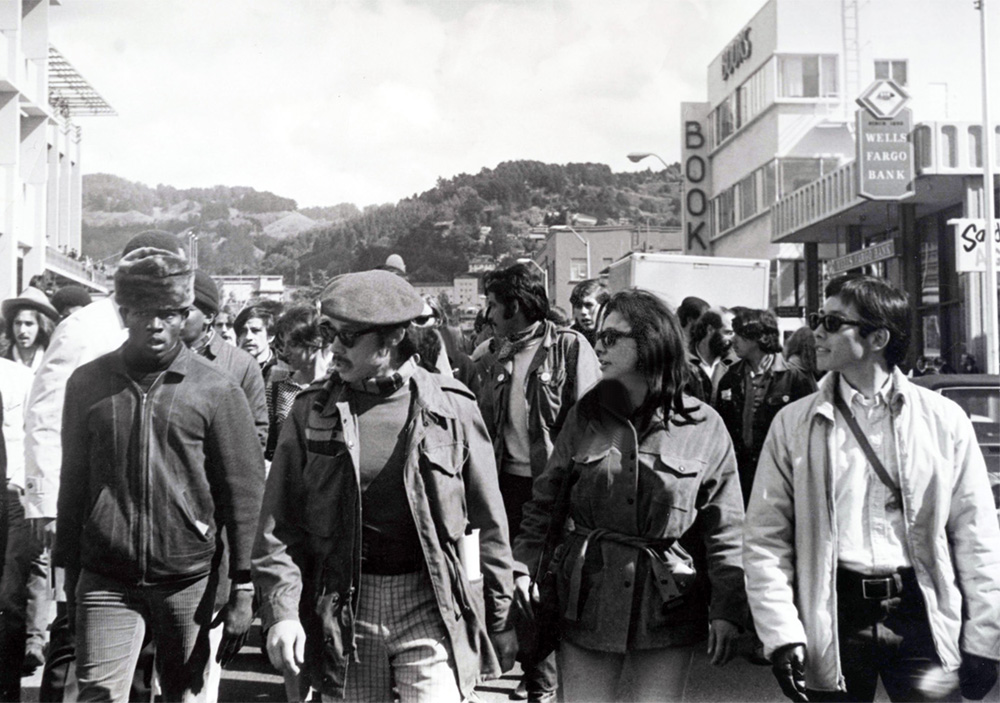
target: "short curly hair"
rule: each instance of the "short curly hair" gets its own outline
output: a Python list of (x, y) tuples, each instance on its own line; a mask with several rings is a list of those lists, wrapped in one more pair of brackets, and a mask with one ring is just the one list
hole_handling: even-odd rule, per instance
[(780, 352), (782, 348), (779, 336), (779, 330), (776, 316), (768, 310), (745, 308), (740, 308), (735, 314), (732, 325), (734, 332), (745, 339), (757, 343), (764, 353), (773, 353)]

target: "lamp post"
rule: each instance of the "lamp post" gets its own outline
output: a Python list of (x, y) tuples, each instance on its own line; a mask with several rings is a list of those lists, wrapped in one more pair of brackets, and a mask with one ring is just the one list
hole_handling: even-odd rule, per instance
[[(687, 213), (685, 191), (686, 182), (683, 178), (676, 179), (666, 178), (666, 183), (679, 183), (681, 187), (681, 204), (680, 208), (681, 214), (681, 222), (682, 232), (686, 232), (687, 228), (686, 224)], [(668, 172), (670, 167), (662, 157), (655, 153), (651, 152), (631, 152), (626, 156), (632, 163), (637, 163), (649, 157), (653, 157), (661, 162)], [(686, 243), (684, 243), (683, 252), (687, 253), (688, 248)]]
[(993, 164), (995, 156), (993, 146), (993, 128), (990, 117), (988, 61), (987, 16), (987, 0), (982, 0), (978, 5), (980, 16), (981, 39), (983, 124), (982, 124), (983, 204), (986, 257), (984, 308), (986, 340), (986, 372), (993, 374), (1000, 372), (1000, 338), (998, 334), (997, 311), (997, 282), (996, 243), (994, 237), (994, 189)]
[(548, 273), (546, 269), (539, 264), (534, 259), (525, 257), (516, 259), (516, 263), (528, 264), (532, 264), (542, 273), (547, 297), (550, 297)]

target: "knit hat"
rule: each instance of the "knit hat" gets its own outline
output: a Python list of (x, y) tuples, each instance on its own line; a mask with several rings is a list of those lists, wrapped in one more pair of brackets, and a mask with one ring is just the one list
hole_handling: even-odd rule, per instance
[(58, 311), (60, 315), (64, 314), (67, 309), (74, 307), (84, 307), (90, 304), (92, 301), (90, 294), (84, 287), (75, 285), (68, 285), (58, 289), (51, 299), (52, 304)]
[(186, 308), (192, 306), (194, 299), (194, 274), (183, 251), (179, 253), (152, 247), (142, 247), (127, 253), (121, 260), (115, 273), (115, 299), (121, 307), (133, 310), (151, 310), (169, 308)]
[(19, 297), (4, 300), (0, 306), (0, 312), (5, 320), (10, 320), (22, 309), (31, 309), (42, 313), (56, 322), (60, 320), (60, 315), (43, 291), (32, 286), (28, 286)]
[(204, 311), (217, 314), (219, 310), (219, 293), (217, 285), (211, 276), (206, 272), (199, 269), (194, 272), (194, 293), (195, 305)]
[(337, 320), (368, 326), (392, 326), (409, 322), (423, 314), (424, 301), (410, 284), (397, 275), (385, 270), (373, 270), (338, 276), (330, 282), (321, 294), (321, 309), (324, 314)]

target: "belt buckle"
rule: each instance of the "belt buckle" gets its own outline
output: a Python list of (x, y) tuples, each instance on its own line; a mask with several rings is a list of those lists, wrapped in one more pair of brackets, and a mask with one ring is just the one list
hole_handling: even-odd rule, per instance
[(891, 577), (884, 577), (882, 578), (863, 578), (861, 582), (863, 598), (867, 600), (884, 600), (890, 597), (892, 581)]

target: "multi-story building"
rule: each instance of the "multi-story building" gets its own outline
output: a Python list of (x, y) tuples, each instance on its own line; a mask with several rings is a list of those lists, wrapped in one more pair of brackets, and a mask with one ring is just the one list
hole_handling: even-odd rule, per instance
[(220, 305), (240, 310), (250, 299), (280, 301), (284, 300), (286, 292), (282, 275), (214, 275), (212, 279), (216, 282), (220, 296)]
[(80, 168), (81, 131), (75, 120), (82, 116), (111, 115), (115, 112), (51, 44), (49, 36), (50, 9), (59, 4), (56, 0), (1, 0), (0, 5), (0, 300), (17, 295), (35, 275), (48, 275), (58, 283), (80, 283), (97, 292), (107, 292), (106, 277), (101, 264), (87, 261), (81, 254), (82, 175)]
[[(682, 105), (688, 253), (771, 258), (773, 271), (772, 304), (791, 310), (816, 310), (824, 280), (836, 272), (859, 269), (887, 278), (908, 292), (918, 313), (912, 330), (917, 354), (942, 355), (954, 365), (963, 350), (985, 359), (981, 316), (982, 274), (956, 272), (955, 233), (949, 219), (982, 216), (980, 18), (972, 3), (946, 0), (768, 0), (708, 65), (707, 102)], [(858, 196), (856, 99), (879, 78), (891, 81), (908, 94), (916, 161), (910, 196), (895, 200), (872, 200)]]
[(628, 253), (635, 251), (680, 253), (682, 249), (682, 232), (680, 228), (639, 225), (633, 224), (628, 226), (616, 225), (586, 226), (555, 225), (550, 227), (544, 245), (533, 256), (534, 262), (544, 271), (550, 303), (568, 310), (571, 292), (577, 283), (590, 278), (598, 278), (609, 265)]

